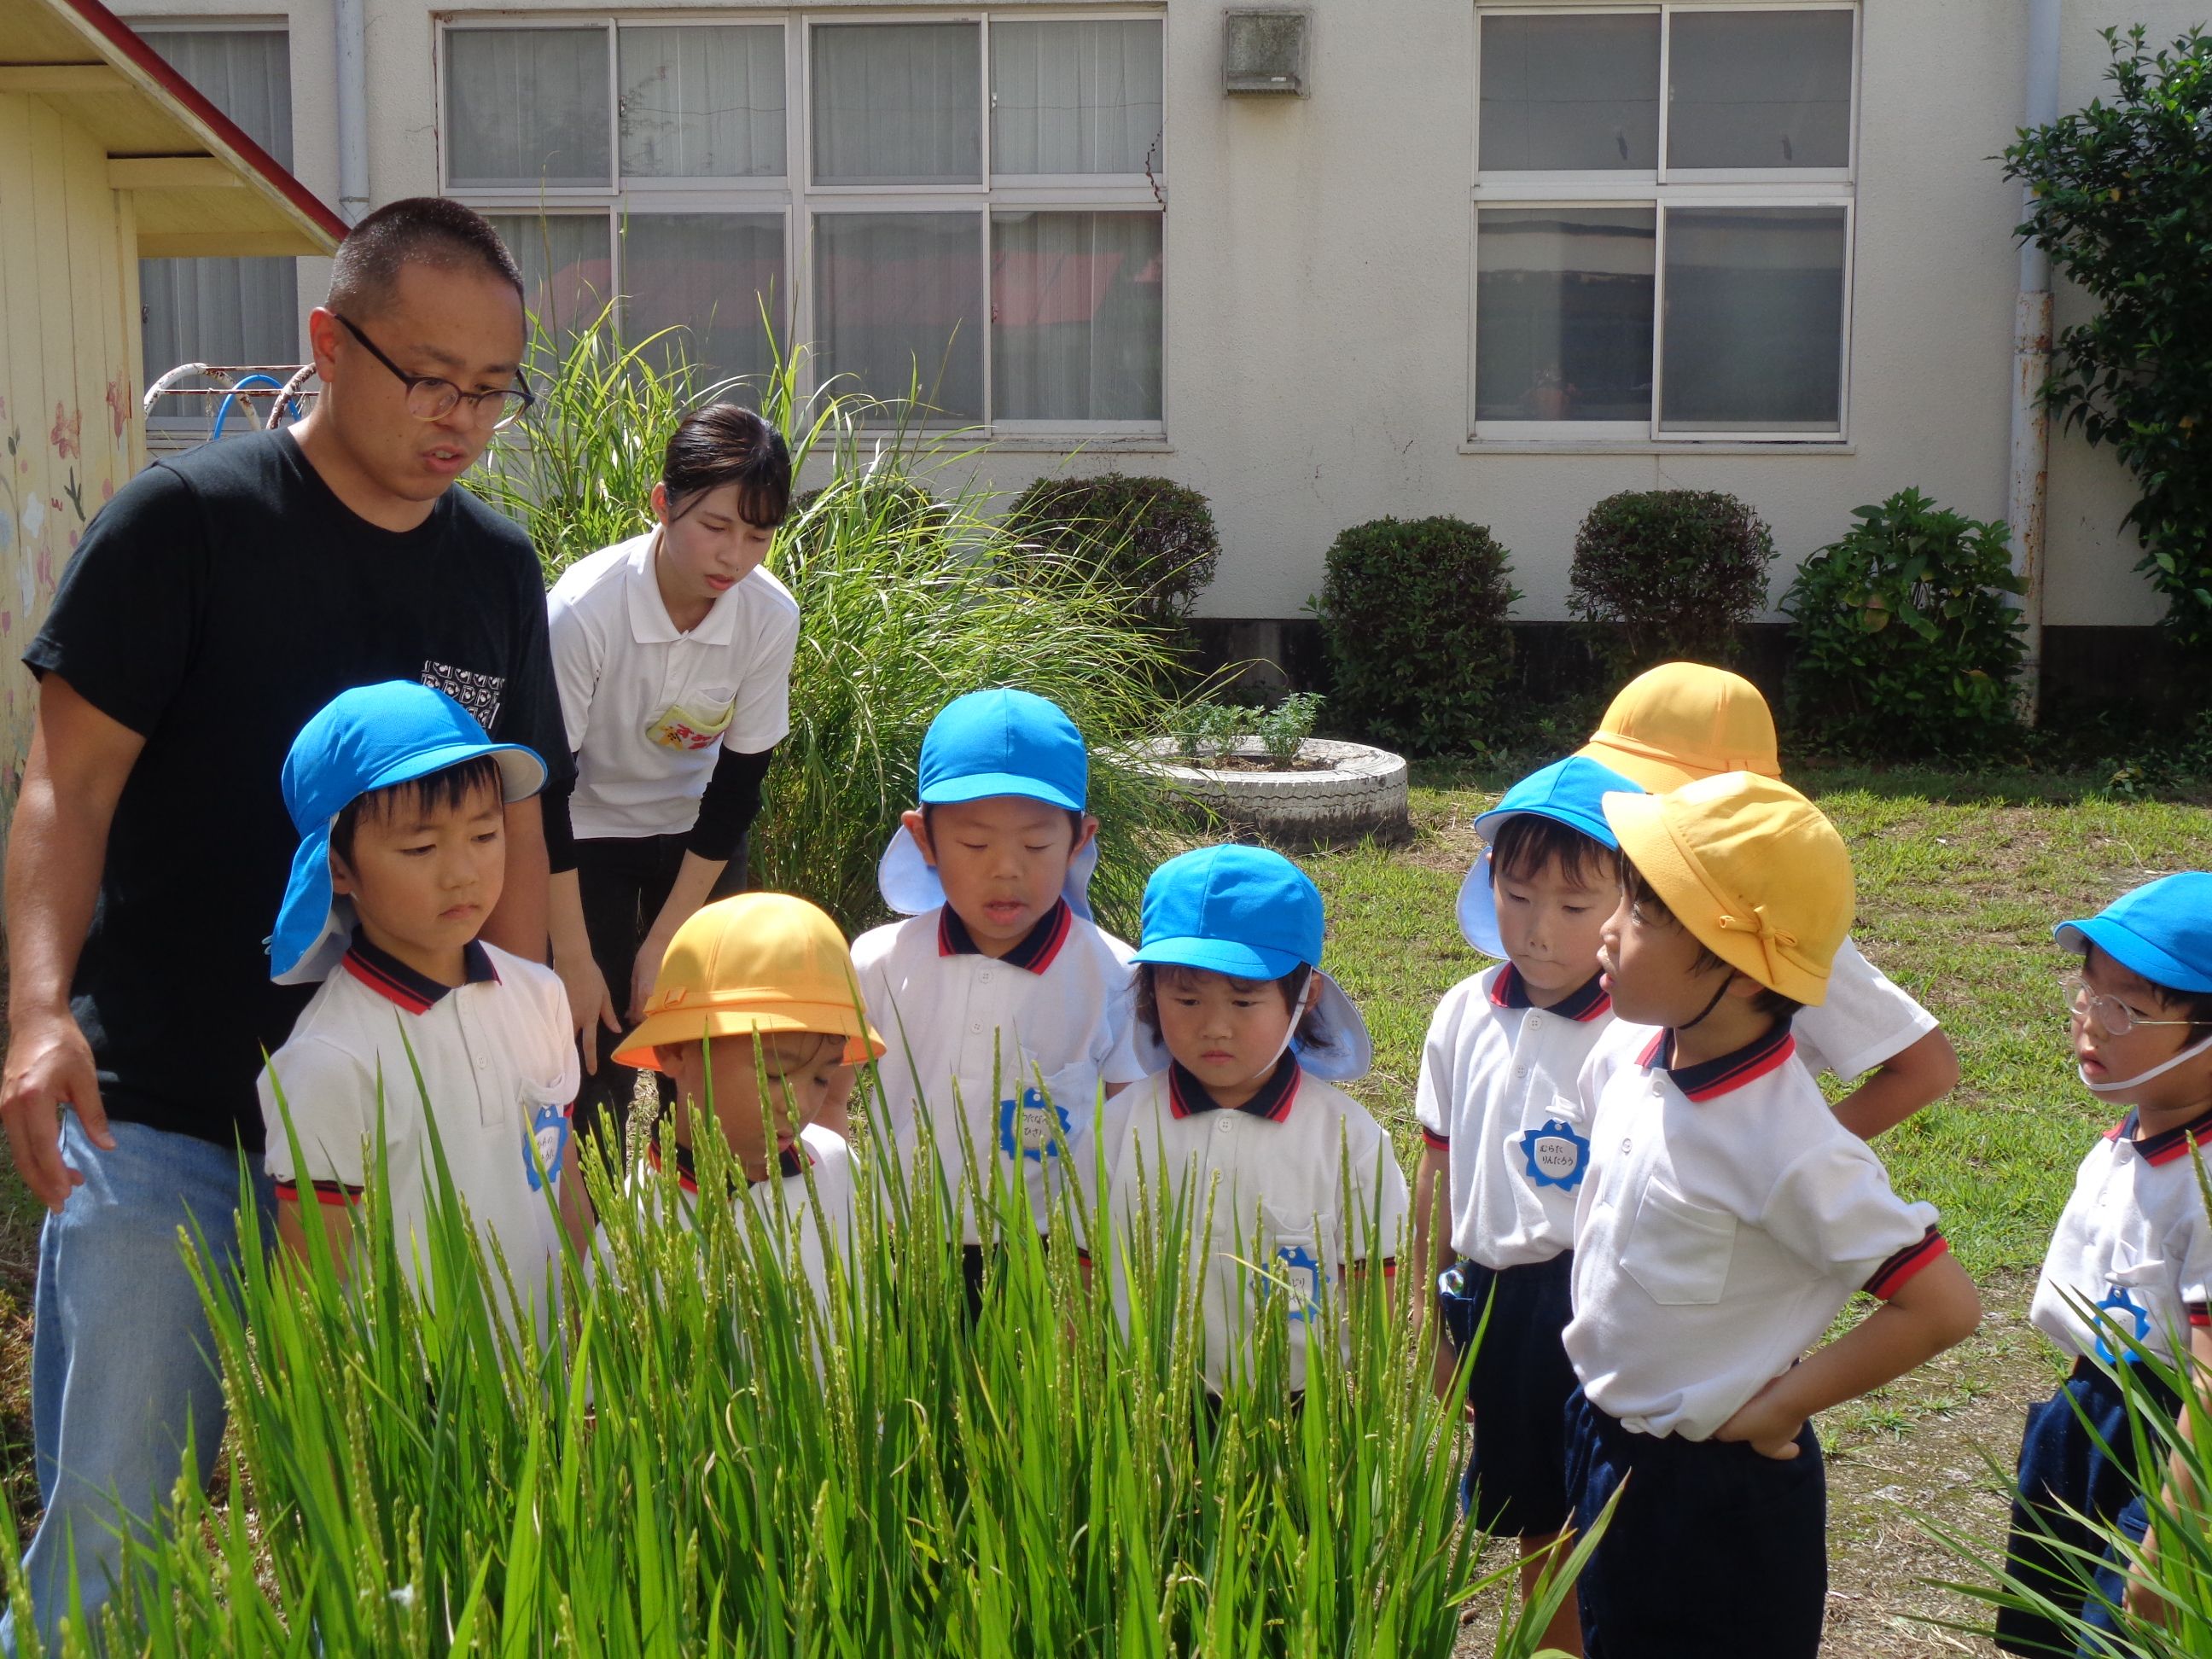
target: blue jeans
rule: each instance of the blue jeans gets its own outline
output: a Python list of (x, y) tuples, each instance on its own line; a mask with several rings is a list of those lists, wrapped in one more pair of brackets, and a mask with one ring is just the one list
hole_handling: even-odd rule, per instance
[[(50, 1644), (58, 1621), (70, 1614), (72, 1565), (87, 1622), (95, 1621), (122, 1563), (122, 1515), (144, 1522), (166, 1502), (184, 1466), (188, 1440), (202, 1480), (222, 1436), (225, 1409), (208, 1325), (178, 1234), (196, 1230), (212, 1255), (230, 1260), (238, 1249), (239, 1153), (210, 1142), (127, 1122), (112, 1124), (115, 1151), (99, 1150), (66, 1112), (62, 1118), (63, 1154), (86, 1178), (42, 1228), (34, 1308), (33, 1411), (37, 1476), (46, 1512), (23, 1560), (40, 1638)], [(254, 1168), (252, 1190), (265, 1222), (274, 1216), (270, 1181)], [(0, 1616), (0, 1654), (16, 1652), (12, 1616)]]

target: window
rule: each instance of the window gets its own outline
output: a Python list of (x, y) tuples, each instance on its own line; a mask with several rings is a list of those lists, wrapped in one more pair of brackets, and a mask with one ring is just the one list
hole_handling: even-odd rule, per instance
[[(196, 361), (220, 366), (296, 364), (301, 360), (295, 261), (281, 258), (170, 258), (140, 261), (144, 372), (148, 386), (173, 368)], [(191, 83), (288, 169), (293, 165), (288, 33), (283, 29), (149, 27), (139, 30), (143, 38)]]
[(1852, 216), (1855, 203), (1856, 7), (1841, 3), (1765, 6), (1688, 4), (1597, 9), (1485, 7), (1480, 9), (1472, 426), (1476, 439), (1837, 441), (1845, 432)]
[(667, 328), (713, 375), (758, 375), (771, 363), (774, 339), (807, 341), (802, 373), (890, 400), (918, 399), (927, 421), (1045, 435), (1158, 433), (1163, 422), (1164, 28), (1158, 14), (817, 15), (799, 11), (729, 23), (611, 19), (451, 24), (443, 31), (444, 186), (489, 214), (524, 265), (533, 313), (554, 331), (574, 330), (616, 302), (630, 339)]

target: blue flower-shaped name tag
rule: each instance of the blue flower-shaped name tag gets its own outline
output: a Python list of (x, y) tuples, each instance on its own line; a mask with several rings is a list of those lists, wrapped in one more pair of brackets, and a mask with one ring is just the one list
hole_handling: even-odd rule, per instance
[(1000, 1143), (1002, 1152), (1010, 1158), (1023, 1158), (1039, 1162), (1060, 1157), (1061, 1146), (1072, 1132), (1072, 1121), (1067, 1112), (1035, 1087), (1024, 1087), (1018, 1099), (1006, 1098), (1000, 1101), (999, 1118)]
[(2106, 1298), (2095, 1305), (2100, 1329), (2096, 1346), (2097, 1358), (2110, 1365), (2134, 1357), (2134, 1350), (2123, 1347), (2117, 1352), (2112, 1339), (2116, 1335), (2131, 1336), (2137, 1344), (2147, 1340), (2151, 1328), (2148, 1310), (2133, 1297), (2129, 1288), (2114, 1285)]
[(1311, 1251), (1302, 1243), (1277, 1248), (1276, 1272), (1262, 1282), (1263, 1297), (1280, 1291), (1286, 1299), (1286, 1318), (1296, 1322), (1307, 1322), (1316, 1309), (1319, 1289), (1320, 1263)]
[(1564, 1120), (1550, 1117), (1540, 1127), (1525, 1132), (1520, 1139), (1528, 1176), (1534, 1184), (1572, 1192), (1579, 1187), (1587, 1170), (1590, 1143)]
[(539, 1191), (546, 1181), (558, 1182), (570, 1126), (568, 1109), (562, 1105), (544, 1104), (535, 1109), (523, 1152), (531, 1191)]

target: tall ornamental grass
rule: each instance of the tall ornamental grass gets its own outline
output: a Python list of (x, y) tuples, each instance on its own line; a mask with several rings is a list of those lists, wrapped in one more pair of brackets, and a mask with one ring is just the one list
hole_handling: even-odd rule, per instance
[[(410, 1288), (374, 1176), (351, 1289), (319, 1249), (304, 1265), (277, 1254), (247, 1205), (245, 1270), (234, 1295), (200, 1272), (234, 1425), (227, 1505), (185, 1484), (105, 1615), (109, 1650), (149, 1656), (1449, 1656), (1464, 1603), (1504, 1575), (1478, 1576), (1479, 1536), (1461, 1525), (1455, 1488), (1462, 1449), (1386, 1281), (1324, 1305), (1351, 1330), (1350, 1364), (1316, 1344), (1301, 1408), (1289, 1404), (1281, 1322), (1252, 1345), (1253, 1384), (1211, 1406), (1200, 1375), (1196, 1298), (1182, 1267), (1209, 1193), (1160, 1192), (1121, 1233), (1094, 1208), (1062, 1209), (1052, 1242), (1040, 1243), (1022, 1198), (995, 1186), (979, 1204), (995, 1267), (981, 1316), (969, 1322), (946, 1191), (871, 1164), (860, 1170), (855, 1246), (820, 1306), (754, 1211), (707, 1202), (686, 1231), (671, 1176), (587, 1172), (606, 1227), (591, 1264), (569, 1258), (566, 1333), (515, 1337), (501, 1315), (513, 1280), (479, 1249), (440, 1159), (421, 1296)], [(1082, 1280), (1074, 1235), (1128, 1276), (1128, 1328)], [(1499, 1655), (1528, 1656), (1559, 1588), (1500, 1636)], [(717, 1135), (698, 1135), (701, 1188), (722, 1191), (730, 1167)], [(0, 1541), (9, 1593), (27, 1612), (12, 1539)]]
[(1026, 545), (998, 521), (998, 497), (975, 481), (976, 454), (962, 436), (915, 425), (912, 400), (890, 404), (833, 385), (805, 395), (798, 355), (755, 381), (707, 383), (661, 337), (625, 347), (608, 315), (565, 343), (541, 337), (533, 353), (538, 403), (528, 421), (500, 435), (472, 487), (529, 529), (550, 580), (574, 559), (650, 527), (648, 501), (667, 435), (687, 410), (723, 397), (754, 406), (785, 435), (801, 491), (769, 558), (802, 607), (801, 635), (791, 681), (793, 728), (768, 776), (763, 816), (750, 838), (753, 884), (810, 897), (854, 932), (884, 918), (874, 878), (877, 860), (915, 796), (916, 761), (927, 723), (952, 697), (988, 686), (1018, 685), (1059, 702), (1083, 731), (1093, 757), (1091, 809), (1102, 821), (1102, 861), (1092, 898), (1110, 927), (1133, 929), (1145, 875), (1169, 848), (1172, 810), (1151, 774), (1102, 757), (1166, 727), (1174, 665), (1157, 633), (1131, 625), (1137, 599), (1101, 571), (1112, 564), (1096, 547)]

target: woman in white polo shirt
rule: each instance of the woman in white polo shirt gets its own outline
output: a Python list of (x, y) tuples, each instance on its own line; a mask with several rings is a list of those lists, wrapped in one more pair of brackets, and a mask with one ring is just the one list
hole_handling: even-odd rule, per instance
[(637, 1023), (667, 943), (684, 920), (717, 892), (742, 885), (746, 840), (774, 748), (789, 731), (788, 681), (800, 623), (795, 599), (762, 563), (789, 505), (790, 465), (784, 441), (755, 412), (722, 403), (687, 416), (670, 439), (651, 501), (655, 528), (581, 560), (564, 572), (548, 594), (552, 655), (568, 743), (577, 760), (572, 795), (546, 797), (554, 964), (567, 989), (586, 1074), (575, 1126), (621, 1133), (636, 1074), (604, 1057), (601, 1035)]

